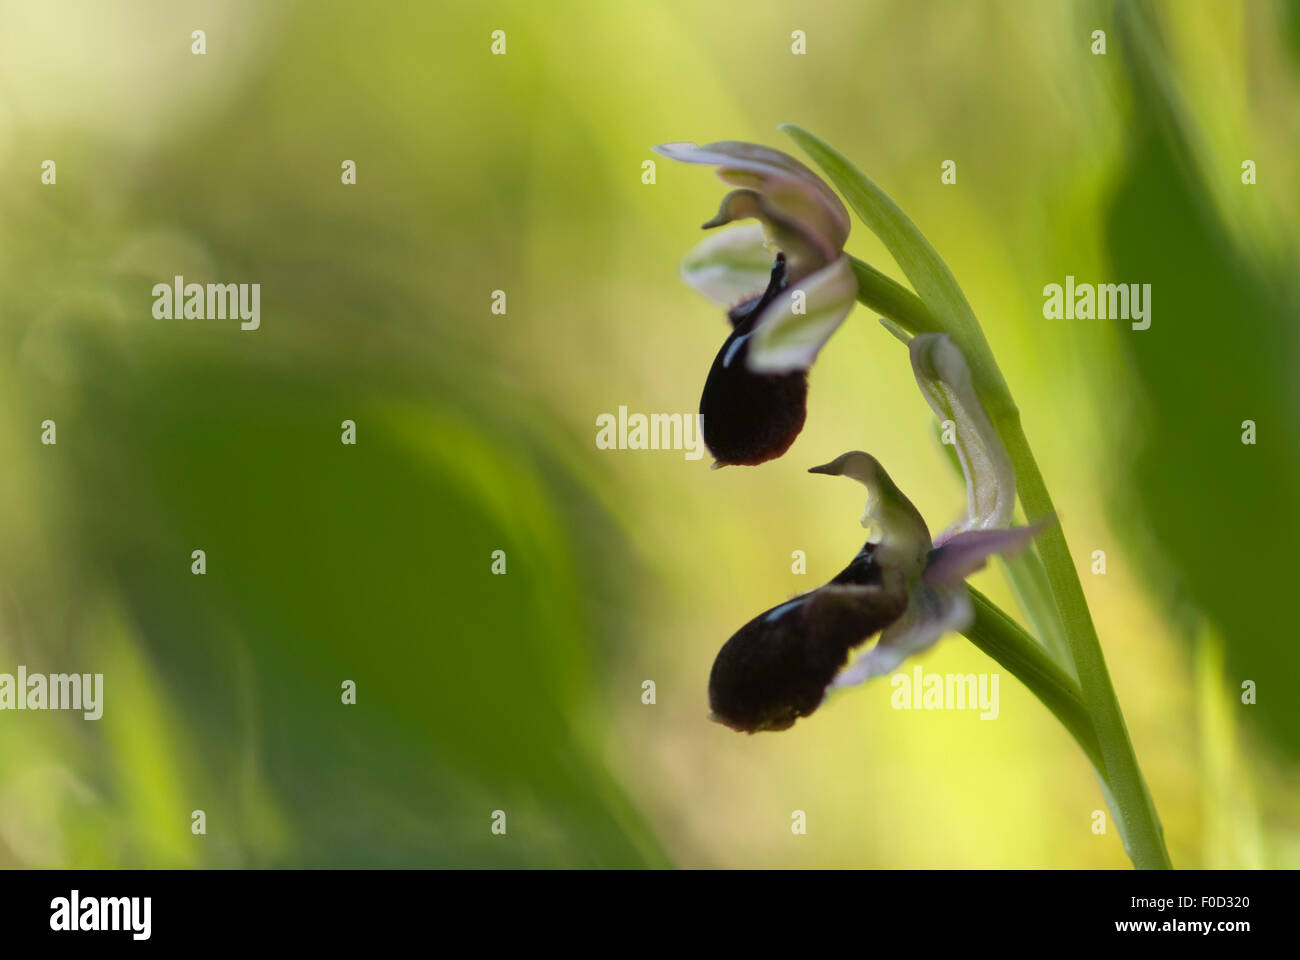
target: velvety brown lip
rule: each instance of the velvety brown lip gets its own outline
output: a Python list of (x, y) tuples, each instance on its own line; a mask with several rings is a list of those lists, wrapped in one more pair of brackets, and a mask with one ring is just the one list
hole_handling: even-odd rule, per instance
[(868, 543), (849, 565), (827, 585), (767, 610), (747, 623), (728, 640), (715, 659), (710, 678), (709, 691), (712, 719), (738, 731), (751, 733), (786, 729), (816, 710), (824, 698), (827, 687), (847, 661), (850, 651), (901, 615), (907, 604), (906, 594), (890, 595), (880, 587), (880, 574), (872, 558), (873, 547)]
[(777, 458), (786, 452), (802, 430), (806, 417), (807, 374), (803, 371), (774, 375), (754, 373), (747, 369), (748, 339), (763, 309), (785, 289), (787, 282), (784, 255), (778, 253), (766, 291), (759, 296), (733, 307), (727, 314), (734, 327), (715, 358), (707, 378), (700, 404), (705, 442), (719, 465), (755, 465)]

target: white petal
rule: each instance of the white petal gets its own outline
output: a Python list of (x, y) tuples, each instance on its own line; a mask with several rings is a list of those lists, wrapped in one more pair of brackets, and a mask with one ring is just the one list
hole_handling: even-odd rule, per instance
[(1000, 437), (991, 423), (973, 386), (970, 371), (960, 351), (946, 334), (931, 333), (914, 336), (909, 346), (915, 377), (927, 401), (941, 421), (950, 420), (955, 424), (955, 447), (966, 479), (968, 495), (968, 518), (938, 538), (938, 543), (957, 530), (1004, 528), (1011, 523), (1016, 496), (1014, 467)]
[(973, 610), (966, 587), (963, 583), (935, 588), (922, 583), (916, 585), (910, 597), (907, 612), (884, 631), (876, 644), (839, 673), (830, 685), (829, 690), (860, 684), (872, 678), (893, 672), (905, 659), (934, 645), (946, 632), (964, 630), (973, 620)]
[[(808, 369), (822, 347), (851, 311), (857, 295), (857, 284), (847, 255), (843, 255), (835, 262), (793, 284), (773, 300), (756, 323), (748, 354), (747, 367), (755, 373), (776, 374)], [(796, 312), (797, 305), (803, 312)]]
[(677, 142), (658, 145), (652, 148), (659, 154), (682, 162), (717, 166), (719, 177), (726, 183), (758, 191), (787, 216), (798, 222), (822, 249), (822, 259), (827, 262), (839, 254), (849, 234), (850, 220), (842, 201), (819, 176), (799, 161), (785, 153), (760, 145), (734, 141), (724, 141), (701, 146), (688, 142)]
[(681, 266), (681, 274), (686, 283), (717, 305), (728, 308), (754, 296), (761, 295), (767, 288), (776, 254), (766, 246), (764, 230), (760, 223), (746, 224), (710, 234), (686, 255)]

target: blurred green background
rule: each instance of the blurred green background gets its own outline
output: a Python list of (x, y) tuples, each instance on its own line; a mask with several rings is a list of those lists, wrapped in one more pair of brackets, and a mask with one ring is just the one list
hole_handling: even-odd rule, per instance
[[(0, 672), (104, 672), (104, 719), (56, 713), (0, 713), (0, 866), (644, 866), (1125, 867), (1118, 834), (1090, 829), (1103, 798), (1083, 756), (1046, 711), (1005, 672), (999, 714), (892, 711), (883, 681), (843, 696), (785, 734), (744, 737), (707, 721), (707, 672), (721, 642), (755, 613), (836, 574), (860, 545), (861, 490), (803, 472), (852, 447), (874, 452), (939, 530), (965, 505), (900, 347), (859, 307), (813, 369), (808, 427), (786, 457), (759, 469), (710, 470), (676, 451), (598, 451), (594, 418), (605, 411), (692, 412), (726, 321), (678, 281), (677, 266), (725, 189), (708, 171), (659, 162), (655, 184), (641, 182), (652, 143), (746, 138), (796, 152), (775, 126), (793, 120), (837, 146), (895, 197), (954, 269), (1000, 360), (1057, 503), (1176, 866), (1300, 866), (1300, 648), (1289, 616), (1300, 529), (1300, 281), (1300, 7), (1293, 3), (780, 2), (86, 2), (2, 0), (0, 31)], [(1069, 274), (1084, 282), (1152, 283), (1152, 329), (1133, 333), (1123, 321), (1042, 319), (1042, 288)], [(261, 330), (226, 321), (154, 320), (151, 287), (178, 274), (199, 282), (260, 282)], [(959, 636), (920, 658), (928, 672), (998, 669)], [(856, 221), (848, 249), (901, 280), (879, 243)], [(998, 570), (974, 581), (1011, 611), (1015, 603)], [(357, 445), (340, 444), (341, 420), (357, 421)], [(191, 550), (207, 551), (207, 575), (190, 574)], [(58, 445), (40, 444), (42, 420), (56, 420)], [(1258, 683), (1258, 704), (1240, 704), (1242, 681)], [(791, 55), (791, 31), (806, 31), (807, 55)], [(342, 681), (357, 682), (357, 705), (340, 704)], [(942, 161), (957, 162), (957, 184), (940, 185)], [(1244, 419), (1257, 421), (1258, 444), (1240, 443)], [(194, 809), (207, 812), (207, 835), (190, 834)], [(793, 810), (807, 812), (807, 836), (790, 832)], [(1240, 183), (1244, 159), (1257, 162), (1258, 184)], [(339, 183), (343, 160), (356, 161), (357, 184)], [(792, 574), (791, 551), (807, 552), (807, 575)], [(206, 30), (206, 55), (191, 54), (192, 30)], [(57, 184), (40, 183), (44, 160), (57, 161)], [(1107, 574), (1091, 574), (1093, 550), (1107, 552)]]

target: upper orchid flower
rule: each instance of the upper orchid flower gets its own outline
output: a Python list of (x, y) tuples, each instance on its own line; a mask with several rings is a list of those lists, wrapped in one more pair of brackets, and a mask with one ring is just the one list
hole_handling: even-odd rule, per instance
[(830, 187), (800, 162), (782, 152), (758, 145), (729, 141), (699, 146), (692, 143), (671, 143), (654, 147), (658, 153), (679, 161), (717, 166), (720, 179), (735, 187), (723, 200), (717, 215), (703, 226), (710, 229), (743, 220), (758, 221), (710, 236), (685, 258), (681, 271), (686, 282), (726, 309), (733, 329), (714, 360), (700, 401), (704, 439), (719, 465), (758, 464), (783, 455), (802, 429), (806, 414), (807, 370), (823, 345), (850, 312), (858, 289), (844, 245), (851, 225), (846, 209)]
[[(913, 338), (910, 348), (915, 377), (938, 416), (956, 423), (957, 447), (967, 481), (969, 502), (966, 519), (933, 541), (923, 517), (872, 455), (856, 450), (810, 472), (850, 477), (866, 485), (870, 497), (862, 523), (871, 530), (866, 544), (841, 573), (825, 585), (758, 615), (729, 639), (715, 659), (708, 689), (714, 719), (739, 731), (784, 730), (814, 711), (831, 691), (891, 672), (908, 656), (934, 644), (945, 632), (966, 629), (974, 616), (964, 578), (982, 568), (991, 554), (1017, 552), (1029, 543), (1039, 526), (1008, 528), (1015, 497), (1015, 477), (1006, 451), (975, 396), (964, 359), (946, 335), (928, 334)], [(850, 664), (850, 652), (879, 632), (879, 641)]]

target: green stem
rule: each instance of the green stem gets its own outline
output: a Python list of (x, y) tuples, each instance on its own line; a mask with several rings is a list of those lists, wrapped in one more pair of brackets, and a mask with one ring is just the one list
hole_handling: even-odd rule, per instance
[(1001, 557), (1001, 566), (1022, 611), (1026, 615), (1031, 632), (1046, 649), (1056, 663), (1073, 676), (1074, 667), (1065, 634), (1065, 629), (1053, 597), (1045, 568), (1036, 548), (1029, 548), (1017, 555)]
[[(1089, 709), (1105, 762), (1105, 771), (1119, 815), (1127, 826), (1125, 837), (1130, 857), (1138, 869), (1168, 869), (1172, 866), (1164, 841), (1162, 829), (1130, 739), (1075, 566), (1060, 523), (1049, 526), (1036, 540), (1060, 614), (1085, 703)], [(1020, 501), (1027, 517), (1055, 516), (1055, 508), (1017, 415), (993, 420), (1015, 465)]]
[(1105, 765), (1090, 716), (1076, 683), (1054, 662), (1037, 641), (1027, 634), (1024, 629), (980, 592), (970, 587), (970, 594), (975, 612), (974, 622), (964, 632), (968, 639), (1023, 683), (1057, 718), (1081, 747), (1101, 777), (1105, 780)]
[[(1061, 526), (1055, 523), (1040, 534), (1037, 541), (1054, 600), (1061, 616), (1084, 703), (1091, 717), (1103, 762), (1099, 771), (1113, 798), (1116, 816), (1122, 820), (1126, 850), (1137, 868), (1171, 868), (1162, 830), (1129, 737), (1075, 567)], [(1029, 520), (1055, 516), (1054, 505), (1021, 425), (1019, 413), (984, 336), (977, 326), (947, 331), (966, 357), (976, 388), (1006, 446), (1015, 468), (1020, 502)], [(854, 257), (852, 265), (860, 285), (858, 300), (914, 334), (944, 329), (920, 298)]]
[(882, 315), (896, 321), (912, 333), (939, 332), (941, 328), (921, 299), (914, 293), (865, 262), (850, 256), (850, 263), (858, 284), (858, 300)]

